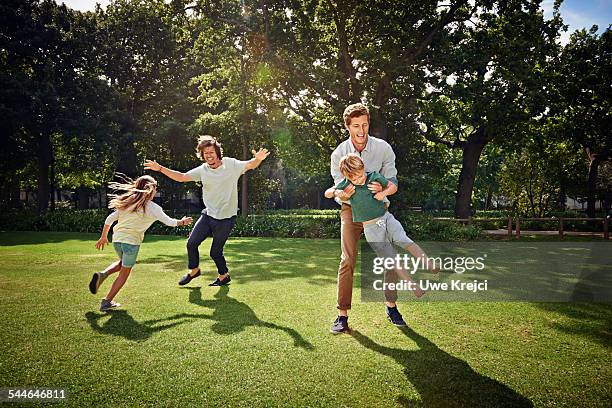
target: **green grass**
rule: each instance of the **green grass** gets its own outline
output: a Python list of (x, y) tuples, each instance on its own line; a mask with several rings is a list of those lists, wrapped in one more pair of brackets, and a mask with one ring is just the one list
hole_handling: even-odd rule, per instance
[(0, 387), (65, 387), (70, 395), (64, 406), (150, 406), (161, 407), (210, 406), (268, 407), (273, 406), (349, 407), (423, 406), (430, 407), (523, 406), (570, 407), (607, 407), (612, 397), (612, 306), (589, 304), (470, 303), (411, 303), (400, 306), (411, 328), (403, 330), (391, 326), (385, 319), (382, 303), (359, 303), (359, 291), (356, 287), (350, 321), (354, 335), (333, 336), (327, 331), (335, 315), (336, 273), (340, 249), (338, 240), (231, 238), (225, 248), (233, 279), (231, 286), (219, 289), (205, 286), (213, 278), (211, 262), (206, 258), (210, 242), (202, 244), (203, 268), (210, 272), (182, 289), (175, 284), (185, 270), (185, 237), (146, 236), (134, 272), (116, 299), (124, 308), (106, 315), (97, 311), (99, 300), (111, 284), (105, 281), (100, 294), (93, 297), (86, 288), (92, 271), (99, 270), (115, 259), (112, 247), (99, 254), (94, 247), (94, 233), (0, 233), (0, 285), (2, 330), (0, 345)]

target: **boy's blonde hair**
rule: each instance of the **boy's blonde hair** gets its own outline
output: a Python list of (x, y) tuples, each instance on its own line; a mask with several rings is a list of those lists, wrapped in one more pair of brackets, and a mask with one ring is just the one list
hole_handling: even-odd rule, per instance
[(198, 138), (198, 143), (196, 147), (196, 155), (200, 160), (204, 161), (204, 156), (203, 152), (205, 148), (213, 146), (217, 155), (218, 159), (222, 159), (223, 155), (223, 150), (220, 144), (215, 137), (208, 135), (203, 135)]
[(144, 213), (146, 204), (154, 198), (156, 190), (157, 184), (156, 180), (152, 177), (148, 175), (142, 176), (134, 180), (124, 175), (119, 174), (119, 177), (123, 179), (124, 183), (116, 182), (109, 183), (110, 188), (117, 191), (125, 191), (121, 194), (109, 194), (109, 197), (112, 198), (108, 205), (110, 209), (123, 210), (131, 208), (131, 211), (134, 212), (142, 208)]
[(368, 118), (368, 123), (370, 119), (369, 109), (362, 103), (356, 103), (350, 105), (345, 108), (343, 115), (343, 119), (346, 126), (350, 125), (352, 118), (361, 116), (366, 115)]
[(340, 159), (339, 166), (341, 173), (346, 177), (354, 175), (358, 172), (364, 170), (365, 166), (363, 161), (361, 157), (354, 153), (350, 153)]

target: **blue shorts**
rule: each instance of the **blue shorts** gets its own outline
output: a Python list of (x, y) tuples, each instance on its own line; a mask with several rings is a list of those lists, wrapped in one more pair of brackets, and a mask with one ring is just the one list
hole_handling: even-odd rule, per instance
[(140, 247), (140, 245), (135, 245), (126, 243), (118, 242), (114, 242), (113, 245), (115, 250), (121, 261), (121, 266), (130, 268), (135, 265), (137, 257)]

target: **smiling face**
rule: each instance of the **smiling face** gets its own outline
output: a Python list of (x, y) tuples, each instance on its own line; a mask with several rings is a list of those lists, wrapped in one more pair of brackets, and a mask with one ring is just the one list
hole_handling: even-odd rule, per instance
[(214, 146), (208, 146), (202, 149), (202, 155), (203, 159), (210, 167), (215, 168), (219, 166), (220, 164), (220, 160), (217, 154)]
[(369, 120), (368, 115), (362, 115), (356, 117), (350, 118), (350, 123), (345, 125), (349, 133), (352, 142), (356, 150), (360, 152), (365, 148), (367, 144), (369, 125)]

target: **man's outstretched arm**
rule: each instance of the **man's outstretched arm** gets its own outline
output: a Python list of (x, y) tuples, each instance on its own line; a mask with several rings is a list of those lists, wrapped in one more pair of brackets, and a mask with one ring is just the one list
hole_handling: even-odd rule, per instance
[(184, 182), (193, 181), (191, 177), (184, 173), (167, 168), (161, 165), (154, 160), (145, 160), (144, 165), (144, 170), (150, 170), (159, 172), (170, 178), (175, 181), (180, 182)]
[(245, 171), (254, 169), (258, 167), (268, 156), (270, 153), (267, 149), (263, 148), (262, 148), (258, 151), (252, 150), (254, 157), (246, 163), (245, 167)]

